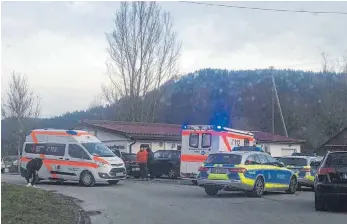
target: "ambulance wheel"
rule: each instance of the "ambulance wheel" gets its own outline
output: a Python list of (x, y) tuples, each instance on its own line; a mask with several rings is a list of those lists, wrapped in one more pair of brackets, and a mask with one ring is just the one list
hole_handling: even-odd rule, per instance
[(210, 187), (207, 186), (203, 189), (205, 189), (206, 194), (212, 196), (216, 196), (219, 190), (215, 187), (209, 186)]
[(287, 194), (295, 194), (297, 187), (298, 183), (297, 185), (297, 181), (296, 177), (293, 176), (290, 181), (289, 187), (286, 191)]
[(111, 180), (107, 182), (111, 185), (114, 185), (118, 184), (119, 180)]
[(255, 182), (253, 189), (251, 193), (251, 196), (256, 197), (261, 197), (264, 193), (265, 185), (264, 183), (264, 179), (262, 177), (258, 177)]
[(95, 180), (92, 173), (88, 171), (83, 171), (81, 174), (80, 178), (80, 182), (83, 186), (90, 187), (94, 186), (95, 182)]

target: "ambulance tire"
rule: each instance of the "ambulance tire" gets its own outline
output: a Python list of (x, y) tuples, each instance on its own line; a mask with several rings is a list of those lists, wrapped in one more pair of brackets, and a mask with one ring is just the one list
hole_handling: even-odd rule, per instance
[(218, 188), (211, 186), (205, 186), (205, 188), (204, 188), (207, 195), (212, 196), (216, 196), (219, 190), (218, 189)]
[(80, 182), (83, 186), (90, 187), (94, 186), (95, 184), (95, 180), (92, 173), (88, 171), (83, 171), (80, 176)]
[(297, 180), (295, 176), (293, 176), (290, 181), (289, 187), (286, 191), (287, 194), (295, 194), (297, 188), (297, 184), (298, 186)]
[(262, 197), (262, 196), (264, 193), (265, 185), (263, 177), (258, 177), (255, 182), (254, 185), (253, 190), (252, 190), (250, 195), (253, 197)]

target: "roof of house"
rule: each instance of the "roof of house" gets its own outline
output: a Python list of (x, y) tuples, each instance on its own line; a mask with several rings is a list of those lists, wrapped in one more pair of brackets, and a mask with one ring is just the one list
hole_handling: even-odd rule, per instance
[(254, 135), (255, 139), (259, 142), (268, 143), (272, 142), (281, 143), (304, 143), (305, 141), (306, 140), (301, 140), (288, 137), (279, 135), (266, 132), (258, 131), (251, 131)]
[(137, 139), (162, 139), (164, 138), (174, 140), (181, 140), (181, 135), (180, 133), (181, 129), (181, 125), (171, 124), (153, 123), (131, 122), (124, 122), (104, 120), (83, 120), (82, 124), (106, 131), (110, 131), (130, 138)]
[(319, 147), (317, 148), (320, 149), (322, 148), (326, 145), (332, 140), (338, 136), (345, 131), (347, 131), (347, 127), (344, 128), (340, 131), (334, 135), (326, 141)]
[[(173, 124), (153, 123), (131, 122), (126, 122), (103, 120), (83, 120), (80, 124), (102, 130), (112, 132), (134, 139), (160, 139), (181, 140), (181, 125)], [(250, 131), (254, 134), (257, 141), (265, 143), (269, 142), (286, 143), (302, 143), (306, 141), (300, 140), (265, 132), (257, 131)]]

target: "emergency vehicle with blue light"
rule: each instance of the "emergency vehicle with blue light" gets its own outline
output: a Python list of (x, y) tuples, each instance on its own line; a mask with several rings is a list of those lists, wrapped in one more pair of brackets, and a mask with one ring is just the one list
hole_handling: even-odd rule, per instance
[(235, 146), (243, 146), (254, 145), (255, 143), (254, 135), (250, 132), (233, 129), (220, 126), (210, 125), (184, 125), (182, 128), (182, 134), (180, 174), (181, 178), (186, 179), (192, 179), (195, 183), (198, 172), (198, 170), (201, 165), (211, 153), (224, 152), (228, 152), (232, 151)]
[(85, 131), (75, 130), (38, 129), (30, 131), (23, 146), (23, 150), (21, 160), (21, 172), (22, 176), (26, 176), (26, 166), (29, 161), (34, 158), (43, 158), (43, 165), (39, 171), (38, 174), (40, 180), (48, 180), (61, 182), (66, 181), (77, 181), (81, 184), (87, 186), (92, 186), (97, 182), (107, 182), (110, 184), (116, 184), (121, 180), (126, 179), (126, 169), (123, 160), (116, 156), (113, 152), (91, 133)]
[(216, 195), (220, 190), (231, 191), (243, 191), (255, 197), (261, 197), (265, 191), (284, 191), (289, 194), (293, 194), (296, 192), (297, 184), (297, 177), (294, 172), (284, 167), (284, 165), (268, 154), (262, 151), (260, 147), (235, 147), (233, 151), (229, 152), (211, 153), (199, 169), (199, 173), (197, 177), (197, 184), (205, 189), (206, 194), (211, 195)]

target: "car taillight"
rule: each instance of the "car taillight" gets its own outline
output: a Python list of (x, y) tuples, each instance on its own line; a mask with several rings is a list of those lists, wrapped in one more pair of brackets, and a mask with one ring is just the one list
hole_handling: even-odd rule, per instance
[(205, 167), (199, 167), (198, 171), (208, 171), (209, 168)]
[(323, 168), (319, 168), (318, 173), (317, 171), (318, 175), (324, 175), (332, 173), (335, 173), (335, 169), (330, 167), (321, 167)]
[(304, 169), (300, 169), (300, 171), (305, 172), (311, 172), (311, 169), (309, 168), (302, 168)]
[(245, 173), (247, 170), (248, 169), (241, 167), (237, 167), (239, 168), (231, 168), (230, 167), (229, 172), (241, 173)]

